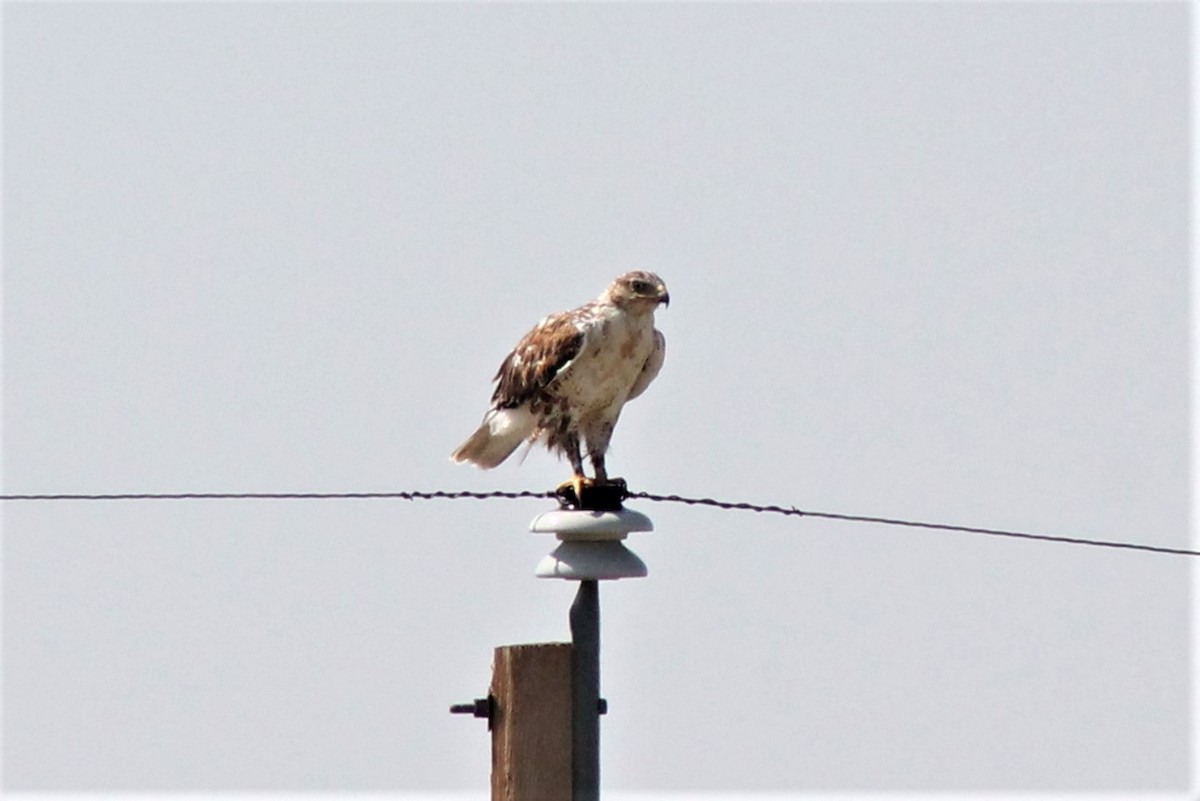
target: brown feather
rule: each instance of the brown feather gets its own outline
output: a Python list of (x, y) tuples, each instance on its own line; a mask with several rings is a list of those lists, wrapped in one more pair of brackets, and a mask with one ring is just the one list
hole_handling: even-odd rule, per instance
[(492, 399), (495, 408), (512, 408), (523, 404), (543, 391), (566, 365), (578, 354), (583, 341), (583, 336), (568, 313), (549, 316), (523, 337), (501, 364), (494, 379), (497, 383)]

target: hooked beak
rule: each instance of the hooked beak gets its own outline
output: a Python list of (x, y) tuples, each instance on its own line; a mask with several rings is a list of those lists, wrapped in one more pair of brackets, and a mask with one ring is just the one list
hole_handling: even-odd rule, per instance
[(670, 297), (669, 292), (666, 291), (664, 286), (664, 288), (660, 289), (659, 300), (661, 304), (664, 308), (669, 306), (670, 301)]

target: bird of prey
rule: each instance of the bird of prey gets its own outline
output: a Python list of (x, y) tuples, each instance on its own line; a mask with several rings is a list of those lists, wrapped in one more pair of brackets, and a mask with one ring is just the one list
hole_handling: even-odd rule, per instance
[[(487, 469), (499, 465), (524, 441), (544, 443), (551, 451), (567, 455), (574, 476), (562, 486), (572, 486), (578, 499), (584, 486), (610, 484), (604, 461), (610, 440), (624, 403), (642, 394), (661, 369), (665, 354), (665, 337), (654, 327), (654, 310), (669, 303), (668, 287), (652, 272), (636, 271), (619, 276), (597, 299), (574, 310), (547, 316), (525, 335), (502, 362), (496, 374), (492, 404), (481, 425), (450, 457), (457, 462), (470, 462)], [(584, 444), (594, 471), (594, 481), (585, 475), (581, 448)]]

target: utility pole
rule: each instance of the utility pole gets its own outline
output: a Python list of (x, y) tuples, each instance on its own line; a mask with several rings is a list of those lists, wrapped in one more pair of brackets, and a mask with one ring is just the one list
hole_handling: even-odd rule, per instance
[[(607, 711), (607, 702), (600, 697), (600, 632), (599, 581), (646, 576), (646, 565), (621, 542), (632, 532), (654, 530), (649, 517), (620, 506), (619, 500), (599, 496), (591, 508), (562, 508), (539, 515), (530, 523), (533, 533), (554, 533), (560, 544), (536, 566), (537, 577), (579, 581), (579, 587), (569, 613), (571, 636), (569, 670), (560, 643), (497, 647), (490, 697), (451, 707), (451, 711), (487, 718), (493, 736), (492, 801), (600, 801), (600, 716)], [(561, 778), (564, 761), (570, 765), (569, 796)], [(569, 716), (563, 713), (563, 681), (569, 685)]]

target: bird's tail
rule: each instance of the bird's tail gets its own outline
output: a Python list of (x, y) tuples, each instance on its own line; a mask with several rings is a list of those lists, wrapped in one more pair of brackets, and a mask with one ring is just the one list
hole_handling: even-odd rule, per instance
[(535, 427), (534, 417), (526, 406), (507, 409), (493, 409), (486, 414), (480, 427), (450, 456), (454, 462), (471, 462), (483, 468), (495, 468), (512, 454), (521, 443), (533, 434)]

